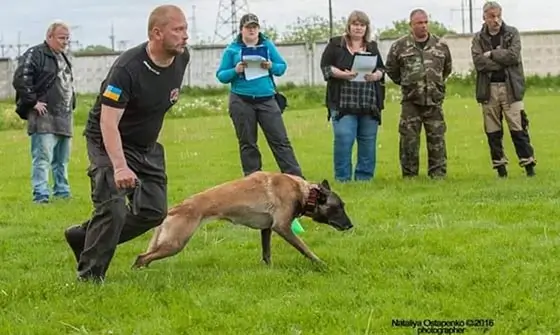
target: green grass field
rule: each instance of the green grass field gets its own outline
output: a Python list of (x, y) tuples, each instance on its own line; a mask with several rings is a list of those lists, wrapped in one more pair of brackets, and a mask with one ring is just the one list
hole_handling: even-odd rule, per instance
[[(510, 163), (510, 178), (500, 181), (490, 167), (488, 148), (482, 128), (480, 111), (472, 99), (451, 98), (446, 103), (449, 179), (435, 182), (425, 177), (426, 163), (424, 141), (421, 148), (422, 177), (414, 181), (401, 181), (398, 158), (398, 104), (390, 103), (379, 132), (377, 175), (372, 183), (338, 184), (332, 181), (332, 134), (323, 109), (291, 110), (285, 115), (288, 129), (306, 177), (317, 181), (326, 177), (345, 200), (356, 229), (345, 234), (303, 218), (304, 240), (330, 267), (320, 271), (277, 236), (273, 235), (271, 268), (260, 263), (260, 232), (219, 222), (202, 227), (181, 254), (152, 264), (151, 268), (133, 272), (130, 267), (136, 255), (145, 249), (151, 232), (119, 247), (103, 286), (75, 282), (75, 261), (63, 238), (63, 229), (86, 219), (90, 215), (89, 184), (85, 171), (87, 162), (82, 136), (75, 138), (69, 176), (75, 197), (70, 201), (37, 206), (31, 203), (29, 143), (23, 130), (0, 131), (0, 153), (3, 173), (0, 179), (0, 252), (3, 264), (0, 268), (1, 334), (348, 334), (417, 334), (417, 330), (407, 327), (392, 327), (392, 319), (433, 320), (492, 319), (491, 334), (560, 334), (559, 308), (560, 274), (558, 172), (560, 161), (556, 152), (559, 96), (528, 96), (526, 103), (538, 164), (536, 178), (526, 178), (516, 159), (509, 135), (504, 138)], [(229, 118), (221, 116), (168, 120), (160, 140), (166, 145), (171, 205), (194, 193), (241, 175), (237, 145)], [(266, 170), (277, 170), (269, 150), (261, 135), (261, 144)], [(478, 333), (483, 329), (467, 328), (467, 333)]]

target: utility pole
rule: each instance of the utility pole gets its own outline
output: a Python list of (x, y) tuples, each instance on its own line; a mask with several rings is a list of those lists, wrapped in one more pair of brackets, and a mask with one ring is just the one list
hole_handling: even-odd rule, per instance
[(21, 31), (18, 31), (18, 35), (16, 47), (17, 49), (17, 55), (18, 57), (21, 56), (21, 49), (30, 46), (27, 44), (22, 44), (21, 41)]
[(468, 9), (469, 15), (469, 30), (471, 34), (474, 33), (474, 15), (473, 13), (481, 11), (481, 9), (479, 8), (474, 8), (473, 4), (473, 0), (468, 0), (468, 4), (466, 0), (461, 0), (461, 7), (459, 8), (454, 8), (449, 11), (454, 12), (460, 11), (461, 13), (462, 27), (462, 33), (465, 34), (466, 32), (466, 12)]
[[(248, 12), (249, 8), (247, 0), (219, 0), (218, 11), (213, 39), (213, 43), (227, 41), (233, 39), (239, 33), (239, 27), (238, 14), (244, 14)], [(223, 29), (229, 25), (229, 30)]]
[(465, 34), (466, 32), (466, 26), (465, 28), (466, 22), (466, 11), (465, 0), (461, 0), (461, 7), (457, 9), (455, 8), (450, 11), (453, 12), (460, 11), (461, 13), (462, 29), (462, 33)]
[(468, 0), (469, 19), (470, 31), (471, 34), (474, 33), (474, 13), (477, 13), (482, 11), (482, 8), (474, 8), (473, 4), (473, 0)]
[(7, 46), (8, 45), (4, 44), (4, 36), (3, 32), (1, 33), (0, 34), (0, 47), (1, 57), (4, 58), (5, 56), (5, 49)]
[(470, 27), (470, 33), (472, 34), (474, 32), (473, 25), (473, 1), (471, 0), (469, 0), (469, 9)]
[(114, 51), (115, 51), (115, 46), (116, 38), (114, 32), (114, 25), (115, 24), (111, 23), (111, 32), (109, 36), (110, 42), (111, 40), (111, 50)]
[[(79, 40), (70, 39), (68, 47), (68, 52), (71, 53), (74, 49), (79, 50), (80, 48), (80, 44)], [(72, 36), (76, 35), (73, 33), (82, 26), (79, 25), (74, 25), (70, 27), (71, 33)]]
[(21, 31), (18, 31), (17, 44), (17, 50), (18, 58), (21, 54)]
[(332, 38), (333, 36), (333, 13), (332, 4), (332, 0), (328, 0), (329, 16), (329, 37)]
[(190, 17), (189, 18), (192, 23), (192, 36), (194, 41), (193, 44), (199, 43), (198, 42), (198, 33), (196, 23), (196, 5), (192, 5), (192, 13)]

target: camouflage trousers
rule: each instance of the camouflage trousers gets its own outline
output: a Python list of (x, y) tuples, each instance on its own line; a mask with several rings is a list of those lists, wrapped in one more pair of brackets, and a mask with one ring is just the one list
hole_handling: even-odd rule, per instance
[(504, 152), (502, 140), (504, 135), (503, 122), (504, 118), (507, 124), (520, 166), (536, 165), (536, 161), (534, 157), (534, 150), (532, 146), (528, 130), (529, 121), (524, 109), (524, 105), (522, 101), (515, 102), (511, 104), (507, 102), (511, 100), (505, 83), (492, 83), (490, 89), (490, 100), (482, 106), (484, 129), (487, 136), (493, 168), (497, 168), (508, 163), (508, 160)]
[(445, 137), (447, 127), (444, 118), (442, 105), (428, 106), (417, 105), (409, 102), (402, 102), (399, 126), (400, 141), (399, 145), (401, 169), (403, 177), (413, 177), (419, 175), (419, 162), (420, 136), (423, 124), (425, 130), (428, 158), (428, 176), (434, 178), (445, 177), (447, 173), (447, 155)]

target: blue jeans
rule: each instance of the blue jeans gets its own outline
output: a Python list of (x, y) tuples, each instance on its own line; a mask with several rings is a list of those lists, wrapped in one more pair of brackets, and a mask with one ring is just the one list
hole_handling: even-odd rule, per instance
[(375, 173), (376, 161), (376, 150), (377, 134), (379, 123), (370, 116), (345, 115), (338, 121), (334, 119), (337, 114), (336, 111), (331, 111), (334, 136), (334, 176), (335, 180), (342, 182), (352, 181), (352, 155), (354, 142), (357, 141), (357, 161), (354, 173), (354, 180), (366, 181), (372, 179)]
[(54, 181), (53, 194), (55, 197), (66, 198), (70, 197), (71, 193), (68, 178), (68, 166), (71, 148), (71, 137), (45, 133), (35, 133), (31, 135), (32, 177), (33, 202), (47, 202), (50, 197), (50, 192), (48, 184), (49, 180), (49, 168), (51, 168)]

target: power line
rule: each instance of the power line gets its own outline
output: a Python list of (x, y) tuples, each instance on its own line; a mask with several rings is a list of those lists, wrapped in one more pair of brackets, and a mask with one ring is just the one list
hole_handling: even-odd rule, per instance
[(12, 51), (16, 51), (17, 57), (21, 56), (22, 52), (24, 48), (27, 48), (31, 45), (24, 43), (21, 42), (21, 31), (18, 31), (17, 36), (17, 43), (15, 44), (8, 44), (4, 43), (4, 36), (3, 31), (0, 35), (0, 55), (2, 58), (7, 57), (9, 57), (9, 55)]

